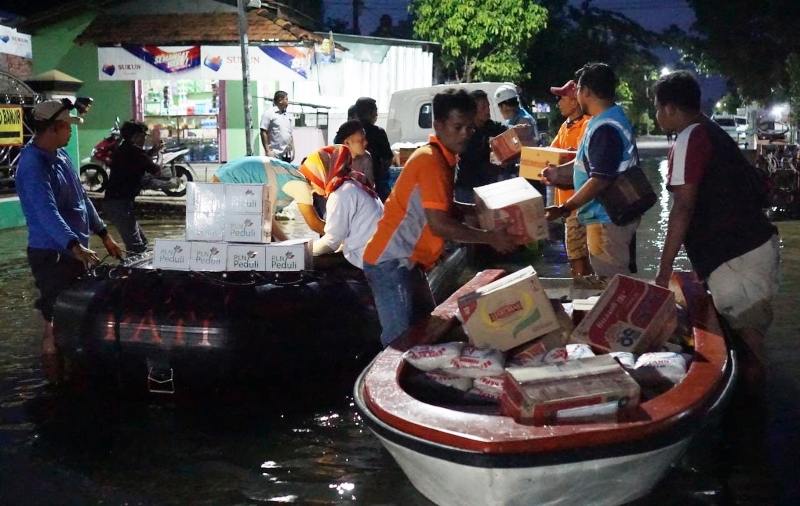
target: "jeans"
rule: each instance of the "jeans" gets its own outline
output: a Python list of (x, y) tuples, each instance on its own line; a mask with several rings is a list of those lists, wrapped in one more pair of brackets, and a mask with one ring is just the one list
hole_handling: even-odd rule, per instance
[(392, 342), (415, 323), (433, 310), (435, 306), (427, 279), (421, 268), (417, 267), (409, 268), (402, 264), (400, 260), (391, 260), (374, 265), (364, 263), (363, 269), (372, 291), (382, 328), (381, 342), (384, 347), (388, 347)]
[(135, 254), (145, 252), (148, 241), (145, 234), (136, 220), (135, 213), (134, 201), (122, 200), (105, 200), (103, 204), (103, 209), (105, 213), (117, 229), (125, 245), (125, 248), (128, 254)]

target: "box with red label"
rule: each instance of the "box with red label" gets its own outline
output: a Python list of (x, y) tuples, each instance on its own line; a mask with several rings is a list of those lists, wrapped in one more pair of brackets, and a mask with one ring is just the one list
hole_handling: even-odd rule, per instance
[(501, 414), (512, 417), (519, 423), (537, 425), (604, 420), (616, 416), (620, 409), (637, 406), (640, 396), (640, 387), (615, 359), (608, 355), (596, 356), (544, 365), (525, 367), (511, 367), (506, 369), (501, 404)]
[(502, 164), (520, 155), (521, 152), (522, 144), (518, 136), (516, 131), (512, 128), (497, 136), (490, 140), (490, 145), (491, 149), (498, 161), (498, 162)]
[(621, 351), (633, 353), (637, 355), (660, 347), (674, 331), (677, 325), (675, 296), (672, 291), (628, 276), (617, 275), (603, 292), (595, 304), (576, 327), (570, 337), (570, 342), (590, 344), (593, 348), (603, 351)]
[(517, 244), (527, 244), (536, 240), (547, 238), (549, 234), (547, 221), (545, 215), (544, 199), (541, 194), (522, 177), (518, 177), (483, 186), (474, 188), (476, 209), (480, 227), (489, 230), (504, 228), (510, 233), (517, 236)]
[(479, 348), (492, 348), (505, 351), (544, 335), (560, 328), (553, 308), (533, 268), (530, 266), (482, 287), (471, 293), (458, 299), (459, 316), (471, 344)]
[(520, 168), (519, 175), (527, 179), (541, 180), (540, 173), (548, 164), (561, 165), (575, 159), (576, 152), (564, 149), (551, 147), (526, 147), (521, 148)]

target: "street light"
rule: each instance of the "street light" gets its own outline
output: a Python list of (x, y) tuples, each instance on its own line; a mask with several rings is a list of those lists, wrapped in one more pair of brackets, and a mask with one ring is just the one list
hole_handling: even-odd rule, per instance
[(661, 68), (660, 75), (663, 76), (668, 74), (672, 71), (667, 67), (666, 66)]

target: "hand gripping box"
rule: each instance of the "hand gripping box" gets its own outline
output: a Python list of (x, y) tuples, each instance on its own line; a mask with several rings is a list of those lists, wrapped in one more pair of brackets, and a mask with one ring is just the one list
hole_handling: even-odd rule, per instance
[(269, 197), (269, 186), (265, 184), (235, 184), (225, 183), (225, 212), (235, 214), (253, 214), (262, 216), (269, 213), (270, 208)]
[(511, 128), (500, 135), (491, 139), (490, 146), (496, 157), (501, 164), (506, 162), (520, 155), (522, 144), (515, 129)]
[(519, 172), (520, 176), (529, 179), (541, 180), (540, 174), (545, 167), (550, 163), (557, 165), (561, 165), (575, 158), (576, 152), (564, 149), (551, 147), (522, 147), (521, 151), (520, 168)]
[(615, 417), (619, 409), (637, 406), (640, 396), (640, 386), (611, 355), (596, 356), (537, 366), (507, 368), (504, 375), (503, 394), (501, 398), (501, 411), (504, 415), (512, 417), (519, 423), (537, 425), (590, 421)]
[(266, 245), (266, 254), (265, 271), (294, 271), (309, 270), (313, 268), (312, 259), (312, 239), (294, 239)]
[(153, 252), (153, 267), (158, 269), (181, 270), (190, 270), (191, 251), (192, 245), (191, 241), (162, 239), (156, 238)]
[(226, 270), (227, 244), (219, 242), (207, 242), (193, 241), (191, 245), (191, 249), (190, 270), (197, 271), (206, 271), (221, 272)]
[(227, 271), (254, 271), (261, 272), (265, 271), (266, 265), (266, 245), (248, 244), (229, 244), (227, 246)]
[(225, 185), (217, 183), (201, 183), (191, 182), (187, 184), (186, 201), (186, 211), (187, 215), (191, 213), (217, 213), (223, 210), (225, 203)]
[(541, 194), (522, 177), (519, 177), (475, 188), (475, 200), (479, 223), (482, 228), (492, 230), (503, 227), (518, 238), (517, 244), (525, 244), (548, 237), (548, 225), (545, 216), (544, 200)]
[(262, 244), (271, 242), (272, 217), (267, 204), (267, 209), (262, 215), (256, 214), (224, 213), (224, 242)]
[(482, 287), (472, 293), (459, 298), (459, 315), (470, 343), (479, 348), (493, 348), (505, 351), (544, 335), (560, 328), (553, 308), (533, 268), (529, 266)]
[(583, 318), (570, 336), (570, 342), (591, 344), (595, 349), (605, 351), (621, 351), (639, 354), (659, 348), (670, 337), (677, 325), (675, 296), (672, 291), (628, 276), (616, 275), (603, 292), (593, 307)]

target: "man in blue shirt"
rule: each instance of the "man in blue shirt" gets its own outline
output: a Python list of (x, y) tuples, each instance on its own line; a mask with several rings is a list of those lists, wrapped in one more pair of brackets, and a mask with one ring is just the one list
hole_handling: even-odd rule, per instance
[[(605, 63), (587, 63), (577, 74), (578, 78), (577, 99), (583, 110), (592, 117), (579, 146), (574, 163), (573, 178), (575, 194), (562, 205), (549, 207), (545, 210), (549, 220), (566, 217), (577, 208), (579, 222), (587, 227), (587, 241), (591, 264), (596, 275), (609, 278), (617, 274), (629, 275), (631, 271), (631, 244), (640, 221), (640, 217), (623, 226), (615, 225), (596, 197), (612, 184), (622, 172), (639, 166), (638, 153), (632, 127), (620, 105), (615, 102), (616, 77), (612, 69)], [(559, 168), (551, 164), (543, 173), (545, 181), (554, 181)]]
[(73, 104), (67, 100), (59, 101), (52, 100), (37, 104), (32, 112), (35, 135), (22, 150), (15, 178), (15, 184), (28, 228), (28, 241), (27, 256), (40, 296), (34, 306), (40, 310), (45, 322), (42, 351), (46, 374), (55, 374), (59, 372), (47, 368), (57, 363), (52, 324), (52, 313), (58, 294), (90, 267), (99, 263), (98, 255), (88, 247), (90, 232), (100, 236), (109, 255), (120, 259), (121, 251), (117, 243), (111, 238), (82, 186), (68, 154), (63, 148), (68, 144), (71, 134), (71, 125), (81, 123), (83, 119), (69, 115)]

